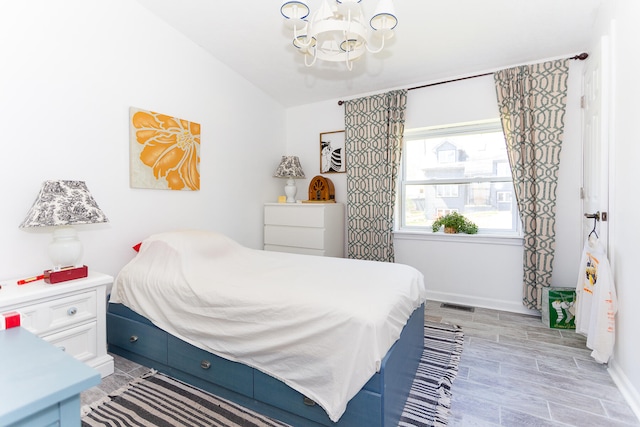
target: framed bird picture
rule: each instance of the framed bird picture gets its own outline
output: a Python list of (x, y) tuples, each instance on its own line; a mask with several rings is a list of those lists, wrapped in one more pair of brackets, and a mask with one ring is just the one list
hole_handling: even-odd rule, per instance
[(342, 173), (346, 172), (345, 130), (337, 131), (320, 133), (320, 173)]

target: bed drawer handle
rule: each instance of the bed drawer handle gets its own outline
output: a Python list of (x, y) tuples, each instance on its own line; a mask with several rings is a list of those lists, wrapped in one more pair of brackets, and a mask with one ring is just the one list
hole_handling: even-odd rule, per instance
[(315, 406), (316, 404), (317, 403), (313, 400), (305, 396), (304, 398), (303, 396), (303, 403), (307, 406)]
[(207, 360), (202, 360), (200, 364), (200, 367), (205, 370), (208, 370), (211, 366), (211, 362), (210, 362)]
[(69, 316), (74, 316), (78, 311), (76, 307), (72, 307), (67, 310), (68, 317)]
[(134, 335), (133, 335), (129, 338), (129, 342), (132, 343), (136, 343), (138, 340), (139, 339), (138, 336)]

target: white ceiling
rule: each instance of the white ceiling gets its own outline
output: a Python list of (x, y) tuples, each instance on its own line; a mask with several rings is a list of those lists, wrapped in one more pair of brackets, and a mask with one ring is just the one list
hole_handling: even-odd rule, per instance
[[(539, 60), (578, 54), (586, 49), (599, 5), (605, 0), (394, 0), (398, 22), (395, 35), (380, 54), (368, 54), (355, 63), (351, 72), (341, 63), (318, 62), (311, 68), (305, 67), (302, 55), (291, 46), (291, 39), (279, 10), (283, 1), (251, 0), (137, 0), (145, 7), (286, 107), (339, 98), (349, 99), (357, 95), (411, 86), (490, 71)], [(361, 0), (366, 15), (370, 16), (377, 0)], [(314, 11), (321, 0), (310, 0), (309, 4)]]

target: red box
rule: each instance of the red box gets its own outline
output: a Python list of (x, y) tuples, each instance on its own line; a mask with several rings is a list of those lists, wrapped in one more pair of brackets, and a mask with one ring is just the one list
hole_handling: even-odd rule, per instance
[(4, 313), (0, 316), (0, 329), (7, 329), (15, 327), (19, 327), (21, 324), (21, 317), (20, 313), (16, 311)]
[(70, 280), (87, 277), (88, 275), (88, 268), (85, 264), (81, 267), (74, 267), (64, 268), (58, 271), (50, 270), (44, 270), (44, 280), (46, 283), (53, 284)]

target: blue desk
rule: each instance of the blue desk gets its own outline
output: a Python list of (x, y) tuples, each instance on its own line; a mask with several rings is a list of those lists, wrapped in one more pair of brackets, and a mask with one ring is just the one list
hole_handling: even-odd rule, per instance
[(47, 426), (54, 425), (69, 426), (80, 425), (80, 392), (100, 383), (100, 373), (96, 371), (21, 327), (0, 331), (0, 426)]

